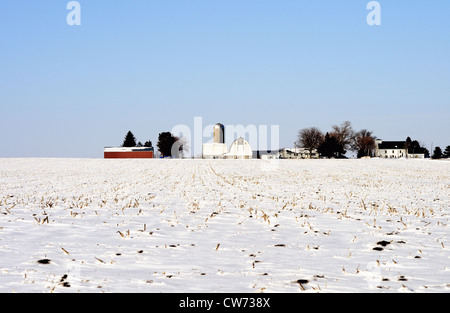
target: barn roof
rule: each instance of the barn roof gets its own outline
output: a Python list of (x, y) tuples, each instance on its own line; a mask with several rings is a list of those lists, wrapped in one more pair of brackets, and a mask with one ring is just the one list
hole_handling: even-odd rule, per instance
[(141, 152), (148, 151), (154, 151), (154, 148), (152, 147), (105, 147), (104, 150), (106, 152), (132, 152), (137, 151)]

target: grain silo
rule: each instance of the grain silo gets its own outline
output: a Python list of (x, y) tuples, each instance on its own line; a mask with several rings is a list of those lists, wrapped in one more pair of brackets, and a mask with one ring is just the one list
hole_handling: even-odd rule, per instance
[(221, 144), (225, 143), (224, 132), (224, 125), (223, 125), (219, 123), (214, 126), (213, 142), (216, 143), (221, 143)]
[(224, 158), (224, 157), (227, 152), (227, 147), (225, 143), (225, 138), (224, 134), (225, 129), (223, 125), (218, 122), (213, 128), (213, 141), (209, 143), (204, 143), (203, 148), (202, 157), (205, 159), (220, 159)]

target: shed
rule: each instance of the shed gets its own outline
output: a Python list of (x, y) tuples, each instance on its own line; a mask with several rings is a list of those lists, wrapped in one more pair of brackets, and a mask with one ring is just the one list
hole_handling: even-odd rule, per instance
[(106, 147), (104, 150), (104, 158), (107, 159), (150, 159), (154, 157), (154, 147)]

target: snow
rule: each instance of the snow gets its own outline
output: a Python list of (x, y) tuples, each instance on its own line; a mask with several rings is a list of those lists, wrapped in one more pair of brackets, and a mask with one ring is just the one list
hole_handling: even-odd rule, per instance
[(104, 152), (125, 152), (142, 151), (153, 151), (153, 148), (151, 147), (105, 147), (104, 150)]
[(27, 159), (0, 159), (0, 292), (293, 292), (450, 292), (450, 254), (449, 221), (450, 161), (365, 159), (361, 160), (178, 160)]

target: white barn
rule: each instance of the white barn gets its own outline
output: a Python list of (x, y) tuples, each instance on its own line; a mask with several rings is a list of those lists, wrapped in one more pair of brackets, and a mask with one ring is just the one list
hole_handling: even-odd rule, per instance
[(228, 153), (225, 156), (225, 158), (230, 159), (252, 159), (253, 153), (252, 149), (248, 142), (244, 139), (240, 137), (233, 142)]
[(202, 158), (207, 159), (252, 159), (253, 153), (251, 147), (247, 141), (241, 137), (235, 140), (231, 145), (229, 151), (225, 142), (224, 126), (219, 123), (214, 126), (213, 141), (212, 143), (207, 143), (203, 144)]

